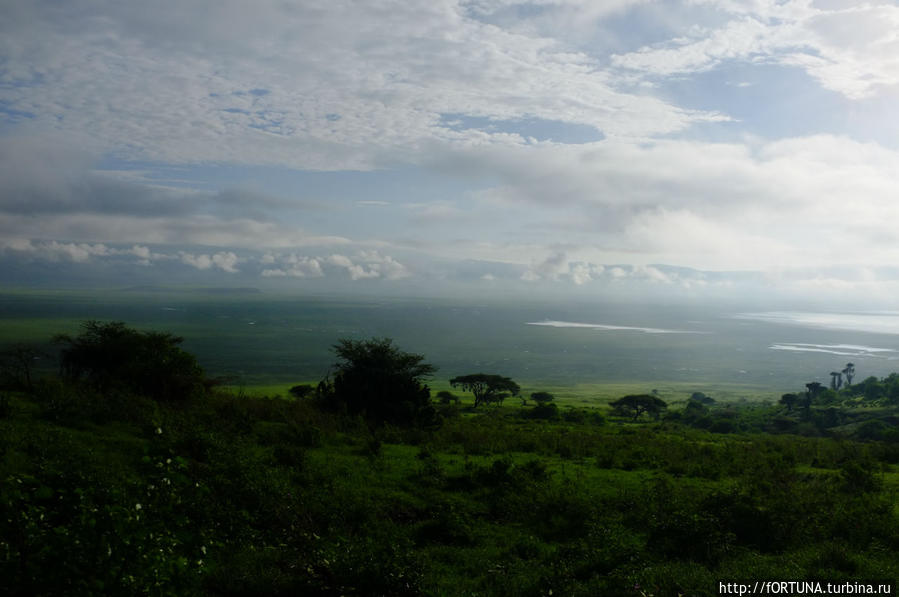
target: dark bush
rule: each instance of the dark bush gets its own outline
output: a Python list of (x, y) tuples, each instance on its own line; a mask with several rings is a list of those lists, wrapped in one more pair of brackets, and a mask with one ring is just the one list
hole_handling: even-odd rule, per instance
[(304, 398), (314, 393), (315, 389), (312, 385), (304, 384), (299, 385), (295, 385), (289, 389), (289, 394), (295, 398), (300, 399)]
[(67, 381), (82, 381), (101, 392), (119, 388), (160, 401), (183, 401), (204, 392), (204, 375), (194, 356), (178, 347), (184, 339), (167, 333), (155, 332), (142, 332), (129, 328), (122, 322), (103, 323), (89, 320), (82, 325), (83, 333), (73, 338), (66, 335), (58, 335), (54, 340), (63, 345), (60, 355), (61, 372)]
[(528, 418), (546, 420), (555, 420), (559, 418), (559, 407), (554, 403), (551, 402), (547, 403), (539, 403), (529, 411), (527, 413)]
[(319, 386), (319, 399), (325, 407), (355, 415), (360, 415), (370, 422), (376, 424), (388, 423), (407, 426), (436, 426), (439, 421), (430, 400), (430, 390), (422, 381), (436, 370), (432, 365), (425, 363), (422, 355), (403, 352), (393, 345), (391, 339), (375, 339), (365, 341), (341, 340), (333, 348), (339, 359), (335, 366), (335, 372), (331, 381), (325, 379)]

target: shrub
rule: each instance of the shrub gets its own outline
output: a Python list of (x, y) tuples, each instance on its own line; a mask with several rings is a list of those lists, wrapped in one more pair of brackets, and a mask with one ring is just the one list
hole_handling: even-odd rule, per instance
[(551, 403), (540, 403), (530, 410), (527, 414), (528, 417), (533, 419), (554, 420), (559, 418), (559, 408), (555, 403), (549, 402)]
[(393, 345), (391, 339), (374, 339), (365, 341), (341, 340), (332, 348), (339, 358), (332, 381), (324, 380), (319, 386), (320, 399), (325, 406), (354, 415), (360, 415), (370, 422), (377, 425), (387, 423), (399, 425), (432, 426), (438, 423), (435, 411), (430, 402), (430, 390), (422, 381), (436, 370), (434, 366), (425, 363), (422, 355), (403, 352)]
[(204, 391), (204, 375), (194, 356), (178, 347), (184, 339), (162, 332), (142, 332), (129, 328), (122, 322), (103, 323), (89, 320), (82, 325), (83, 332), (75, 338), (64, 335), (56, 336), (55, 341), (64, 345), (60, 353), (60, 361), (63, 377), (69, 381), (83, 381), (96, 390), (103, 392), (116, 388), (120, 388), (161, 401), (182, 401)]

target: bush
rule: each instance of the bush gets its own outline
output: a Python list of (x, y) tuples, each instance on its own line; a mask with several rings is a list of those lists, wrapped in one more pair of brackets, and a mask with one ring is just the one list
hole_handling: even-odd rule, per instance
[(204, 391), (204, 375), (194, 356), (180, 349), (182, 338), (159, 332), (142, 332), (129, 328), (122, 322), (103, 323), (89, 320), (82, 325), (83, 332), (74, 338), (62, 334), (54, 339), (65, 347), (60, 351), (60, 363), (64, 378), (68, 381), (82, 381), (101, 392), (119, 388), (160, 401), (184, 401)]
[(559, 418), (559, 408), (555, 403), (549, 402), (551, 403), (541, 403), (532, 408), (527, 414), (528, 418), (546, 420), (555, 420)]
[(395, 347), (390, 339), (375, 339), (365, 341), (341, 340), (332, 348), (339, 358), (332, 381), (324, 380), (319, 386), (320, 401), (327, 407), (353, 415), (360, 415), (370, 422), (377, 425), (387, 423), (399, 425), (434, 426), (439, 420), (430, 401), (430, 389), (422, 383), (424, 378), (431, 375), (436, 369), (431, 365), (423, 362), (424, 356), (404, 352)]
[(438, 392), (436, 396), (438, 399), (440, 404), (444, 405), (448, 405), (451, 403), (458, 405), (460, 402), (460, 398), (451, 392), (444, 390)]
[(299, 385), (295, 385), (289, 389), (289, 394), (295, 398), (302, 399), (314, 393), (315, 389), (313, 386), (306, 384)]

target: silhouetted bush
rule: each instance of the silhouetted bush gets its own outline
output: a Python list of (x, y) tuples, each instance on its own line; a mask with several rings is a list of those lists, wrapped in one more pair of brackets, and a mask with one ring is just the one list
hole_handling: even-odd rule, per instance
[(440, 422), (430, 401), (430, 390), (422, 381), (436, 370), (433, 366), (424, 362), (424, 356), (404, 352), (395, 347), (390, 339), (375, 339), (360, 341), (342, 339), (332, 348), (340, 360), (336, 363), (332, 381), (324, 380), (319, 387), (320, 401), (328, 408), (352, 415), (361, 415), (374, 424), (390, 423), (400, 425), (435, 426)]
[(83, 332), (74, 338), (66, 335), (58, 335), (54, 340), (63, 346), (60, 352), (60, 363), (63, 376), (68, 381), (82, 381), (101, 392), (119, 388), (160, 401), (183, 401), (204, 392), (204, 375), (194, 356), (178, 347), (184, 339), (167, 333), (155, 332), (142, 332), (129, 328), (122, 322), (104, 323), (90, 320), (82, 325)]

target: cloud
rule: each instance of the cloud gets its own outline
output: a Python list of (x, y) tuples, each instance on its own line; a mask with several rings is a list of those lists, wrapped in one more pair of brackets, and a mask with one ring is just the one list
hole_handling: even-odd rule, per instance
[(312, 256), (295, 253), (282, 254), (268, 252), (259, 259), (259, 263), (266, 267), (261, 271), (261, 276), (269, 278), (289, 277), (298, 278), (318, 278), (328, 276), (329, 267), (333, 276), (334, 270), (346, 272), (352, 280), (375, 279), (398, 280), (412, 275), (408, 268), (391, 256), (371, 250), (361, 250), (352, 256), (335, 253), (327, 256)]
[[(474, 283), (486, 274), (521, 285), (596, 288), (621, 280), (666, 286), (711, 284), (710, 280), (652, 265), (676, 263), (706, 271), (774, 271), (819, 268), (803, 277), (809, 289), (844, 278), (820, 272), (831, 265), (884, 267), (899, 261), (899, 208), (892, 197), (899, 181), (899, 158), (889, 134), (863, 136), (853, 124), (864, 117), (886, 131), (899, 127), (893, 101), (899, 90), (899, 7), (885, 2), (684, 0), (680, 2), (549, 0), (417, 0), (405, 3), (254, 3), (165, 0), (153, 7), (108, 1), (12, 1), (0, 26), (0, 235), (4, 256), (78, 264), (113, 262), (265, 278), (345, 280), (459, 277)], [(798, 136), (739, 117), (775, 122), (788, 104), (807, 111), (810, 132)], [(765, 75), (798, 71), (808, 97), (782, 93)], [(749, 98), (764, 98), (764, 110), (744, 107)], [(882, 104), (882, 122), (867, 112)], [(491, 263), (489, 270), (461, 262)]]
[(329, 265), (345, 269), (352, 280), (375, 278), (384, 278), (390, 280), (395, 280), (407, 277), (411, 275), (407, 268), (390, 256), (382, 255), (376, 251), (361, 251), (352, 259), (344, 255), (333, 254), (325, 259)]
[(504, 255), (494, 251), (491, 258), (532, 263), (528, 278), (541, 279), (568, 272), (552, 260), (541, 263), (559, 238), (582, 249), (577, 255), (568, 255), (569, 260), (596, 263), (672, 263), (702, 268), (762, 270), (784, 266), (825, 266), (837, 263), (891, 264), (899, 260), (898, 236), (892, 224), (899, 216), (893, 196), (899, 181), (899, 153), (872, 142), (862, 143), (843, 136), (818, 135), (768, 142), (754, 138), (740, 143), (705, 143), (681, 140), (661, 140), (650, 143), (605, 142), (592, 146), (505, 152), (485, 150), (469, 157), (492, 175), (496, 186), (475, 196), (480, 205), (472, 210), (500, 214), (493, 228), (514, 220), (518, 230), (528, 230), (530, 248), (514, 244)]
[(562, 278), (568, 279), (576, 285), (580, 286), (599, 278), (605, 272), (605, 266), (599, 264), (570, 260), (565, 252), (553, 252), (541, 262), (532, 264), (519, 278), (530, 283), (540, 280), (558, 280)]
[[(236, 3), (158, 2), (152, 11), (102, 0), (86, 10), (83, 2), (71, 2), (64, 7), (41, 1), (7, 15), (3, 50), (11, 67), (4, 71), (0, 99), (8, 113), (29, 113), (32, 126), (95, 139), (94, 146), (123, 158), (153, 162), (271, 164), (307, 169), (370, 169), (389, 163), (414, 162), (431, 143), (459, 146), (526, 142), (519, 136), (480, 130), (454, 131), (441, 124), (440, 115), (451, 113), (499, 119), (536, 118), (590, 126), (609, 135), (642, 136), (680, 131), (696, 122), (720, 119), (720, 114), (679, 108), (656, 98), (621, 91), (596, 58), (540, 33), (507, 29), (472, 18), (471, 8), (451, 1), (420, 0), (396, 4), (388, 12), (370, 4), (285, 5), (272, 1), (255, 2), (252, 8)], [(564, 5), (547, 4), (547, 9), (560, 10)], [(585, 5), (566, 5), (583, 11)]]
[(302, 199), (289, 199), (246, 188), (229, 187), (216, 191), (205, 191), (179, 186), (168, 186), (145, 174), (118, 170), (96, 171), (92, 166), (99, 157), (78, 148), (78, 139), (66, 134), (0, 136), (0, 234), (27, 238), (58, 239), (108, 243), (191, 244), (225, 247), (291, 246), (331, 246), (349, 244), (349, 240), (339, 236), (309, 234), (292, 222), (296, 213), (320, 210), (323, 204)]
[(108, 246), (102, 243), (83, 243), (48, 241), (39, 241), (14, 237), (0, 240), (0, 251), (16, 253), (34, 259), (39, 259), (54, 262), (65, 261), (63, 262), (86, 263), (96, 258), (131, 256), (137, 256), (141, 262), (148, 261), (151, 257), (156, 258), (163, 257), (158, 254), (152, 254), (147, 247), (141, 247), (136, 245), (129, 249), (121, 249)]
[(268, 268), (263, 270), (261, 275), (264, 277), (292, 277), (296, 278), (321, 277), (324, 275), (319, 258), (311, 258), (307, 256), (302, 256), (292, 253), (287, 255), (276, 257), (270, 253), (263, 256), (260, 261), (263, 265), (268, 265), (277, 263), (281, 266), (277, 268)]
[(180, 252), (179, 255), (182, 262), (201, 270), (207, 270), (214, 267), (228, 273), (236, 273), (239, 271), (235, 266), (240, 261), (236, 254), (232, 252), (219, 252), (211, 255), (205, 254), (196, 255), (186, 252)]
[(899, 85), (899, 39), (895, 34), (899, 21), (899, 7), (891, 2), (851, 3), (828, 7), (824, 4), (801, 1), (744, 3), (717, 0), (692, 3), (712, 5), (731, 17), (724, 25), (710, 30), (700, 29), (690, 35), (611, 57), (613, 65), (655, 76), (702, 72), (717, 67), (727, 61), (765, 62), (802, 68), (825, 88), (856, 100), (876, 95), (882, 88)]

